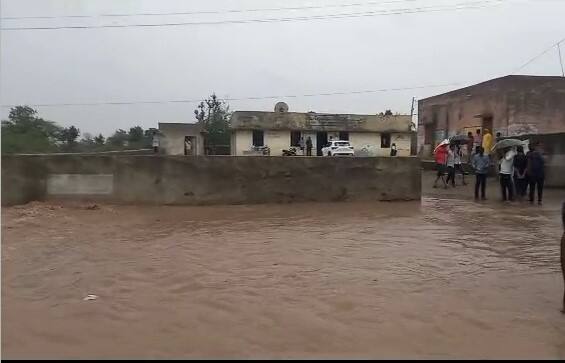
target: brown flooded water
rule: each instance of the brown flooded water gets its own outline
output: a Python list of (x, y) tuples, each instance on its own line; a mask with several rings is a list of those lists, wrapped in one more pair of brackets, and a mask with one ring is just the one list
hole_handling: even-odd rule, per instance
[[(419, 203), (355, 203), (204, 207), (161, 207), (103, 206), (98, 210), (86, 210), (76, 205), (35, 204), (2, 209), (2, 352), (4, 358), (41, 357), (107, 358), (111, 357), (166, 358), (226, 357), (279, 358), (365, 357), (420, 358), (565, 358), (565, 316), (560, 313), (563, 284), (559, 263), (560, 218), (559, 205), (565, 192), (550, 192), (543, 207), (524, 205), (502, 205), (495, 201), (479, 203), (438, 191), (438, 195), (429, 194)], [(83, 301), (86, 295), (95, 294), (98, 299)]]

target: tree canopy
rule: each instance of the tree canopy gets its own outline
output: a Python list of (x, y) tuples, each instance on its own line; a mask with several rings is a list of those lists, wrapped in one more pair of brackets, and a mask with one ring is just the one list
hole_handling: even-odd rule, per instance
[(51, 121), (47, 121), (38, 116), (38, 111), (28, 106), (16, 106), (11, 109), (7, 120), (2, 120), (2, 153), (41, 153), (64, 152), (90, 152), (150, 148), (153, 134), (152, 130), (145, 130), (140, 126), (131, 127), (128, 132), (121, 129), (116, 130), (110, 137), (106, 138), (101, 134), (94, 136), (85, 132), (80, 140), (81, 132), (76, 126), (62, 127)]
[(214, 154), (223, 149), (229, 150), (230, 140), (230, 132), (229, 128), (230, 124), (230, 118), (231, 114), (229, 110), (229, 106), (223, 101), (217, 98), (217, 96), (213, 93), (210, 97), (201, 102), (197, 109), (194, 111), (196, 119), (202, 124), (206, 132), (206, 147), (210, 152)]
[(28, 106), (17, 106), (10, 109), (8, 120), (2, 120), (2, 153), (32, 153), (53, 152), (58, 150), (58, 143), (61, 137), (63, 129), (53, 122), (45, 120), (37, 116), (37, 111)]

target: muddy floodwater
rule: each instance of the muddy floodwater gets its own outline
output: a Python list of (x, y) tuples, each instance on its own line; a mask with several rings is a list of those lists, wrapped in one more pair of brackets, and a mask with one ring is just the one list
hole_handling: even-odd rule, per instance
[(42, 357), (119, 358), (195, 358), (199, 357), (284, 358), (386, 358), (565, 358), (565, 316), (560, 313), (563, 285), (559, 263), (559, 241), (562, 233), (559, 208), (565, 192), (549, 191), (543, 207), (520, 204), (502, 205), (496, 199), (494, 187), (491, 200), (477, 204), (468, 198), (468, 190), (457, 189), (464, 197), (457, 197), (455, 190), (428, 192), (421, 202), (381, 203), (329, 203), (212, 207), (156, 207), (100, 205), (98, 209), (88, 210), (84, 204), (37, 203), (2, 209), (2, 353), (4, 358)]

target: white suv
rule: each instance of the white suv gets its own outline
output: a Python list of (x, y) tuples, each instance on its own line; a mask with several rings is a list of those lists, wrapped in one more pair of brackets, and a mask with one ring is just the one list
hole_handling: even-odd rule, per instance
[(354, 156), (354, 149), (348, 141), (336, 140), (338, 141), (330, 141), (328, 145), (322, 149), (322, 156)]

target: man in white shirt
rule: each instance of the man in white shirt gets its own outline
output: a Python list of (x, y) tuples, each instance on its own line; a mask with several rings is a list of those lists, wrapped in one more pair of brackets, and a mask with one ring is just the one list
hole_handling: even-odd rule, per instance
[(185, 137), (185, 155), (192, 155), (192, 143), (189, 137)]
[(158, 153), (159, 151), (159, 137), (157, 133), (155, 133), (153, 134), (152, 145), (154, 153)]
[(447, 160), (447, 164), (448, 176), (446, 182), (447, 186), (451, 181), (452, 187), (455, 187), (455, 164), (456, 154), (455, 145), (450, 143), (449, 147)]
[(499, 174), (500, 178), (500, 182), (502, 193), (502, 200), (505, 201), (509, 200), (513, 202), (514, 196), (513, 189), (512, 176), (514, 171), (513, 164), (515, 155), (516, 157), (516, 152), (510, 148), (505, 148), (504, 151), (504, 155), (500, 161), (500, 170)]

